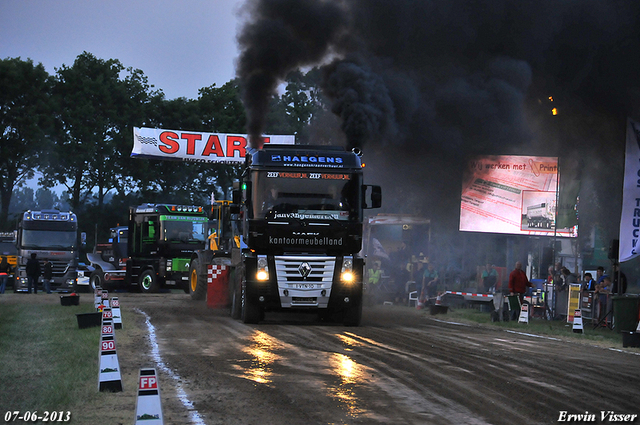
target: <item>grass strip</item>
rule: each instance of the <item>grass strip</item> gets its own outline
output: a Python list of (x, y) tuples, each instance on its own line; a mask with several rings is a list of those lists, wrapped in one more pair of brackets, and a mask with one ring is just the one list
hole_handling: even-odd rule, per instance
[(0, 405), (4, 411), (51, 411), (72, 410), (86, 401), (87, 395), (96, 393), (97, 383), (98, 353), (100, 333), (96, 328), (79, 329), (75, 313), (94, 312), (93, 306), (88, 304), (75, 307), (62, 307), (58, 305), (26, 304), (2, 304), (0, 314), (0, 375), (2, 382), (0, 386)]
[(481, 311), (473, 308), (457, 308), (449, 310), (447, 314), (443, 316), (433, 316), (447, 320), (455, 320), (463, 322), (473, 323), (522, 332), (528, 332), (551, 337), (585, 341), (606, 347), (615, 348), (622, 348), (622, 338), (620, 333), (614, 330), (604, 327), (598, 327), (594, 329), (593, 325), (590, 320), (583, 320), (583, 327), (584, 333), (573, 333), (573, 325), (565, 320), (553, 320), (551, 321), (540, 318), (530, 318), (528, 324), (520, 323), (516, 320), (505, 322), (491, 322), (491, 317), (490, 313)]

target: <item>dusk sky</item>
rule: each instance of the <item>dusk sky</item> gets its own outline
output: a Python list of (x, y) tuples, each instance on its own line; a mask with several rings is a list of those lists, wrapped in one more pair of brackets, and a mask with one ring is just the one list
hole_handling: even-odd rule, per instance
[(30, 58), (36, 64), (41, 62), (51, 75), (62, 65), (72, 66), (76, 57), (85, 50), (100, 59), (118, 59), (126, 67), (141, 69), (156, 89), (162, 89), (168, 99), (183, 97), (194, 99), (198, 97), (198, 89), (215, 84), (219, 87), (235, 77), (235, 60), (238, 55), (236, 34), (239, 23), (237, 12), (243, 2), (230, 0), (124, 0), (85, 1), (76, 0), (0, 0), (0, 59), (20, 57), (24, 60)]

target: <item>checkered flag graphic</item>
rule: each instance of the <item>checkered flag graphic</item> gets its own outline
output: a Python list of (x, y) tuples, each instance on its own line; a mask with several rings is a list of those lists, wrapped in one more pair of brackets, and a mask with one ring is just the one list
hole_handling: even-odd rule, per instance
[(153, 137), (146, 137), (136, 134), (136, 136), (138, 140), (141, 144), (151, 144), (155, 146), (157, 146), (157, 139), (156, 139)]

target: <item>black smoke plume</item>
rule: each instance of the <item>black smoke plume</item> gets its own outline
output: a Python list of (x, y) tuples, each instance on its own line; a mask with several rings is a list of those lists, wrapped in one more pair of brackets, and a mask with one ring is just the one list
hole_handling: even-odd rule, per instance
[(248, 118), (248, 129), (251, 145), (256, 148), (262, 147), (262, 133), (270, 99), (276, 91), (278, 85), (290, 71), (306, 65), (315, 64), (325, 56), (344, 26), (344, 14), (339, 3), (319, 0), (260, 0), (247, 2), (250, 19), (237, 37), (242, 51), (237, 64), (237, 74), (242, 83), (243, 91), (242, 95)]
[(597, 225), (604, 229), (605, 239), (615, 237), (620, 209), (625, 125), (627, 116), (640, 121), (640, 2), (633, 0), (612, 1), (590, 0), (493, 0), (489, 1), (413, 0), (251, 0), (251, 14), (239, 37), (242, 50), (238, 70), (244, 89), (252, 136), (260, 133), (268, 100), (285, 74), (304, 65), (320, 65), (324, 76), (322, 87), (350, 145), (361, 145), (372, 169), (367, 178), (385, 186), (385, 204), (394, 206), (394, 212), (421, 213), (454, 230), (457, 226), (461, 178), (466, 157), (477, 154), (515, 154), (580, 158), (584, 163), (581, 202), (581, 230)]

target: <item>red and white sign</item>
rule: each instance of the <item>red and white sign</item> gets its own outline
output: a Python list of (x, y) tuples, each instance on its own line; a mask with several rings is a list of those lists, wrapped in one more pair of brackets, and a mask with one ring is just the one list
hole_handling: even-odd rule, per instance
[(113, 351), (116, 349), (115, 342), (116, 341), (110, 340), (105, 340), (101, 341), (101, 351)]
[(151, 375), (153, 376), (140, 376), (139, 386), (139, 390), (143, 390), (156, 389), (158, 388), (157, 381), (157, 379), (155, 375)]
[[(134, 143), (131, 155), (133, 157), (157, 159), (202, 162), (212, 162), (230, 164), (243, 164), (248, 144), (248, 136), (246, 135), (175, 130), (152, 128), (142, 128), (134, 127), (133, 132)], [(264, 135), (264, 143), (281, 144), (295, 144), (295, 135)]]
[(111, 319), (112, 317), (112, 311), (109, 309), (104, 309), (103, 312), (103, 319)]
[(112, 308), (118, 308), (120, 307), (118, 298), (114, 298), (116, 297), (112, 298), (111, 303)]
[(112, 335), (114, 332), (113, 326), (111, 325), (103, 325), (102, 328), (102, 334), (105, 335)]

